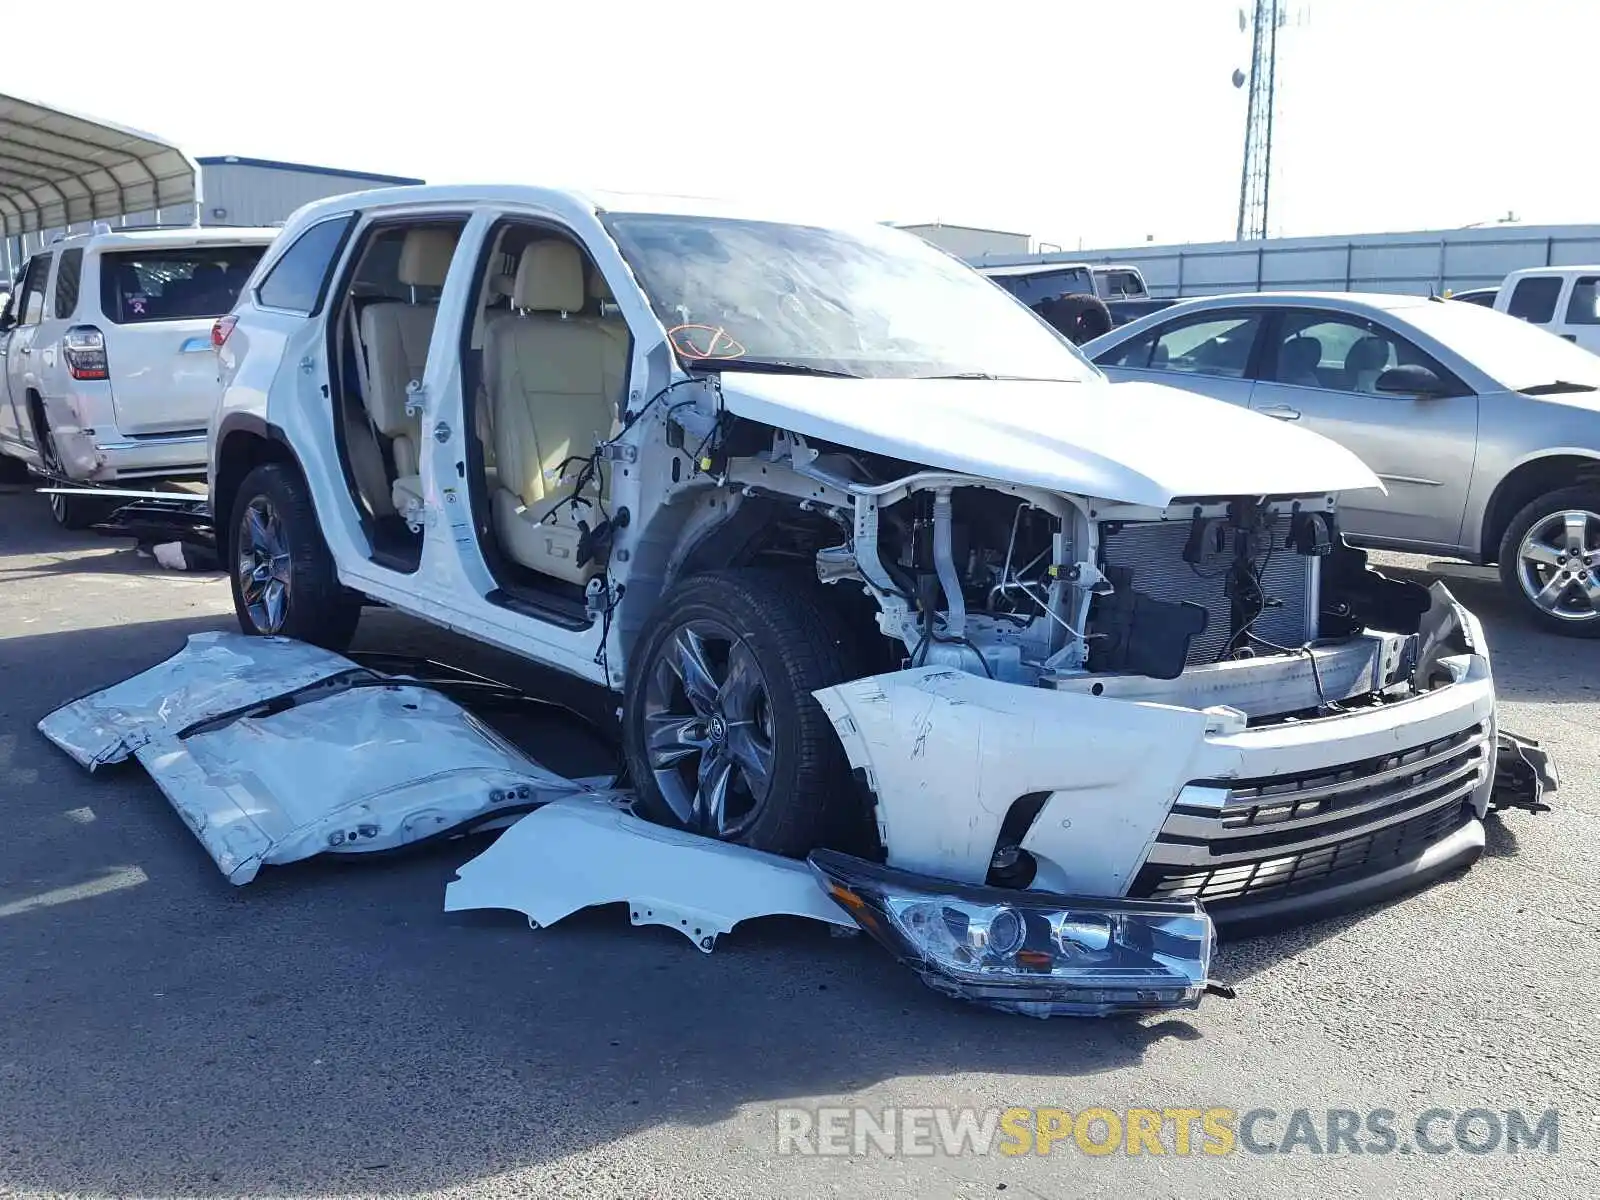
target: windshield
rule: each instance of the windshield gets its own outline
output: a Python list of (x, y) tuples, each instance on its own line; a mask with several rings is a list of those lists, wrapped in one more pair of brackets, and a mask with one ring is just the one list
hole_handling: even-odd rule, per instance
[(885, 227), (848, 230), (696, 216), (617, 214), (607, 224), (681, 359), (693, 365), (739, 370), (741, 365), (780, 364), (791, 369), (884, 378), (970, 375), (1079, 381), (1099, 374), (1073, 347), (988, 280), (913, 235)]
[(1446, 345), (1506, 388), (1518, 390), (1561, 382), (1600, 387), (1600, 357), (1555, 334), (1503, 313), (1471, 304), (1424, 302), (1395, 311), (1397, 316)]

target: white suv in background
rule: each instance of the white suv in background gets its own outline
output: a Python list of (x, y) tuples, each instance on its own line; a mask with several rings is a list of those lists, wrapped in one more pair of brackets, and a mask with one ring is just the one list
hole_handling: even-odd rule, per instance
[[(277, 230), (232, 228), (111, 229), (101, 224), (94, 232), (64, 236), (28, 260), (0, 317), (0, 354), (5, 376), (0, 388), (0, 452), (57, 481), (108, 482), (141, 477), (203, 476), (206, 466), (206, 423), (220, 392), (210, 332), (215, 318), (227, 312)], [(53, 495), (50, 502), (57, 521), (72, 529), (95, 521), (104, 505), (90, 497)]]

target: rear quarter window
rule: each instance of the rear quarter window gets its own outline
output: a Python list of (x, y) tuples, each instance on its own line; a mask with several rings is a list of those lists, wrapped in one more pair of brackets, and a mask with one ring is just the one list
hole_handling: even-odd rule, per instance
[(321, 303), (333, 265), (337, 259), (354, 220), (352, 213), (312, 225), (294, 241), (271, 267), (255, 291), (258, 302), (264, 306), (308, 315), (316, 311)]
[(262, 246), (172, 247), (145, 251), (116, 251), (103, 254), (100, 261), (101, 305), (105, 317), (121, 325), (218, 317), (230, 311), (251, 272), (266, 249)]
[(79, 297), (83, 251), (80, 247), (63, 251), (58, 269), (53, 302), (53, 311), (56, 318), (69, 318), (75, 312)]

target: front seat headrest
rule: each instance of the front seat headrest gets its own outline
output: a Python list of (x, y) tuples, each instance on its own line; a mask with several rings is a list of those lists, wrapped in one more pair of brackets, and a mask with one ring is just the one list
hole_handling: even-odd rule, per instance
[(1389, 343), (1385, 339), (1368, 335), (1355, 342), (1347, 354), (1345, 366), (1347, 371), (1358, 372), (1380, 371), (1387, 365), (1390, 351)]
[(539, 312), (577, 313), (584, 308), (586, 290), (583, 258), (576, 246), (568, 242), (553, 239), (533, 243), (524, 249), (519, 262), (512, 298), (514, 308)]
[(403, 241), (397, 272), (400, 283), (407, 286), (443, 287), (457, 242), (457, 234), (453, 230), (430, 228), (408, 230)]
[(1284, 343), (1282, 349), (1282, 369), (1285, 374), (1296, 375), (1314, 375), (1316, 368), (1320, 365), (1323, 354), (1323, 348), (1320, 339), (1305, 335), (1297, 335)]

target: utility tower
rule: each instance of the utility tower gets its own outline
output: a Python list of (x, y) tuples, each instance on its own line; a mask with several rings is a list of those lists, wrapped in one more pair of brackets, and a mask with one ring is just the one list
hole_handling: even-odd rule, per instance
[[(1278, 34), (1285, 21), (1281, 0), (1254, 0), (1253, 18), (1249, 22), (1252, 41), (1251, 61), (1248, 75), (1235, 71), (1235, 87), (1248, 82), (1248, 100), (1237, 231), (1237, 240), (1266, 238), (1268, 231)], [(1240, 14), (1241, 29), (1245, 27), (1246, 18), (1243, 9)]]

